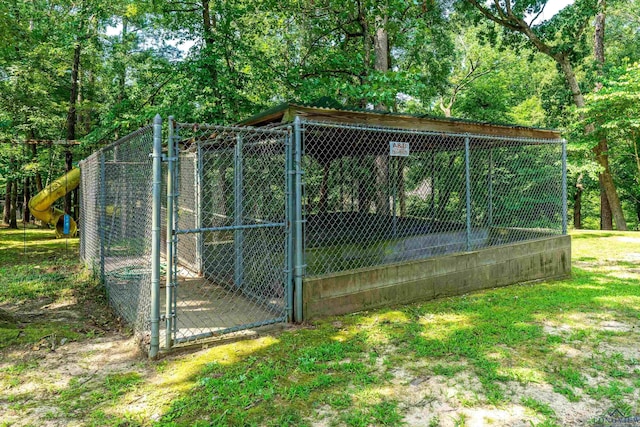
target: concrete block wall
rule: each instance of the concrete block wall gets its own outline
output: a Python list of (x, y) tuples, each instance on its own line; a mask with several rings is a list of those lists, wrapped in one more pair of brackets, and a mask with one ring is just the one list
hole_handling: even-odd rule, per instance
[(303, 286), (303, 316), (305, 320), (354, 312), (377, 307), (462, 294), (478, 290), (536, 280), (569, 277), (571, 273), (571, 236), (554, 236), (545, 238), (426, 259), (365, 268), (304, 279)]

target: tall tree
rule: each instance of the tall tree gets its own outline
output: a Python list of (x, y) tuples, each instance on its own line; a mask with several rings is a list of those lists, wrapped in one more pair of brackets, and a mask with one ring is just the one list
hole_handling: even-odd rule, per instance
[[(560, 68), (571, 91), (574, 104), (581, 109), (585, 107), (585, 100), (572, 64), (572, 60), (577, 54), (579, 42), (585, 37), (585, 31), (597, 5), (596, 0), (578, 0), (572, 5), (568, 6), (550, 20), (540, 24), (535, 23), (537, 19), (543, 12), (548, 0), (507, 0), (503, 2), (495, 0), (489, 5), (477, 0), (463, 0), (488, 19), (498, 24), (509, 31), (524, 35), (533, 46), (540, 52), (554, 59)], [(627, 227), (622, 208), (610, 170), (608, 162), (608, 153), (597, 146), (593, 148), (597, 161), (603, 169), (602, 176), (602, 185), (611, 209), (612, 215), (619, 230), (626, 230)], [(533, 16), (528, 23), (524, 18), (528, 16)], [(561, 38), (556, 38), (559, 33)], [(587, 132), (593, 131), (587, 128)]]
[[(605, 33), (605, 22), (606, 0), (598, 0), (598, 11), (595, 18), (594, 31), (594, 56), (598, 76), (601, 79), (604, 73), (603, 70), (605, 63), (605, 49), (604, 45)], [(611, 174), (609, 163), (609, 156), (607, 155), (597, 161), (602, 165), (604, 170), (599, 174), (600, 194), (600, 219), (601, 223), (600, 228), (604, 230), (613, 230), (613, 221), (611, 208), (606, 194), (605, 185), (605, 174)], [(608, 152), (608, 147), (606, 135), (602, 134), (597, 144), (594, 148), (594, 152), (597, 158)], [(599, 91), (602, 86), (602, 82), (597, 82), (594, 92)]]

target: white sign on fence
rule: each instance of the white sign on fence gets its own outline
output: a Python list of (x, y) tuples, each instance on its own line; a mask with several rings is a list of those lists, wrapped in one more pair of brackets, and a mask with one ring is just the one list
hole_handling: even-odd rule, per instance
[(398, 156), (405, 157), (409, 156), (410, 149), (409, 147), (409, 143), (407, 142), (400, 142), (390, 141), (390, 156)]

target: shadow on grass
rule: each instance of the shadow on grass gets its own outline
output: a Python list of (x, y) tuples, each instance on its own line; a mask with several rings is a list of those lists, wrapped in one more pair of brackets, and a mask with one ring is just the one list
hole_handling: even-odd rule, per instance
[[(504, 389), (504, 382), (522, 380), (508, 373), (511, 368), (537, 369), (543, 379), (571, 401), (579, 398), (575, 391), (584, 384), (579, 373), (565, 369), (573, 362), (554, 352), (561, 344), (582, 338), (588, 344), (601, 338), (595, 330), (579, 336), (555, 336), (544, 332), (544, 322), (573, 314), (615, 312), (617, 318), (637, 319), (640, 303), (633, 299), (631, 304), (614, 301), (640, 294), (639, 280), (621, 279), (574, 268), (574, 277), (569, 280), (529, 285), (519, 285), (458, 297), (380, 310), (318, 322), (314, 328), (281, 333), (273, 344), (232, 363), (226, 363), (224, 359), (214, 360), (189, 380), (196, 383), (189, 393), (176, 400), (158, 425), (302, 425), (315, 409), (327, 404), (346, 425), (385, 424), (376, 418), (374, 405), (395, 404), (376, 392), (389, 385), (394, 367), (415, 365), (416, 361), (427, 360), (441, 367), (442, 362), (465, 362), (482, 386), (482, 403), (499, 404), (509, 401)], [(428, 365), (425, 369), (433, 373), (434, 367)]]

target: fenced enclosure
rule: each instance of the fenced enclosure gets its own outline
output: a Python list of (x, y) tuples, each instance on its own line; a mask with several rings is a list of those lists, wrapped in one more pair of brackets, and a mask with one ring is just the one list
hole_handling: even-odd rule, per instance
[(117, 313), (131, 326), (142, 341), (148, 344), (150, 339), (151, 312), (152, 240), (153, 180), (152, 159), (149, 155), (153, 150), (153, 126), (147, 126), (94, 153), (80, 163), (81, 173), (80, 189), (81, 193), (79, 233), (80, 237), (80, 256), (101, 280), (105, 287), (110, 303)]
[[(114, 308), (149, 345), (150, 355), (176, 346), (275, 323), (303, 320), (323, 310), (313, 309), (312, 296), (331, 288), (331, 298), (347, 298), (384, 276), (386, 292), (400, 282), (400, 278), (386, 280), (389, 267), (423, 269), (424, 265), (410, 264), (420, 260), (447, 260), (449, 254), (479, 254), (445, 270), (475, 272), (475, 263), (500, 265), (502, 278), (497, 285), (561, 274), (567, 271), (565, 242), (555, 246), (552, 238), (566, 234), (566, 153), (564, 140), (418, 130), (298, 119), (291, 123), (259, 128), (217, 126), (169, 121), (163, 150), (160, 120), (98, 152), (82, 162), (81, 255), (101, 275)], [(342, 311), (376, 305), (375, 291), (366, 304), (338, 301)], [(508, 246), (530, 241), (537, 242), (536, 259), (527, 257), (527, 246)], [(424, 277), (413, 280), (413, 295), (426, 295), (419, 290)], [(482, 252), (506, 246), (504, 252)], [(510, 258), (509, 252), (518, 253), (518, 260)], [(463, 290), (453, 282), (448, 288)]]

